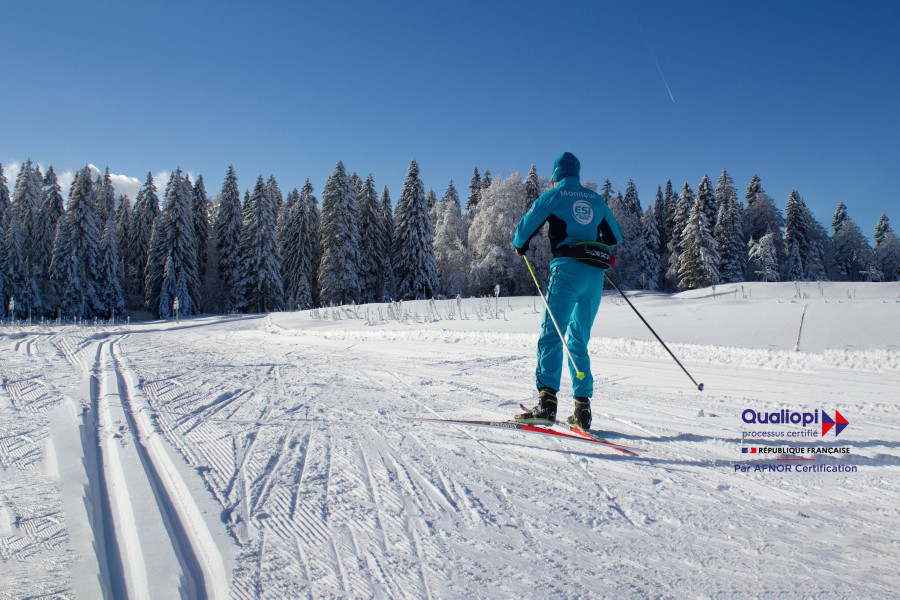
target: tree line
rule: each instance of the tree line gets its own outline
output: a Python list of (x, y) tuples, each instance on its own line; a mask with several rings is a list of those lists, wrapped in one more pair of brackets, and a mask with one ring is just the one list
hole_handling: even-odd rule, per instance
[[(180, 315), (305, 309), (325, 305), (493, 293), (497, 285), (503, 295), (531, 295), (535, 287), (523, 262), (513, 253), (512, 238), (517, 221), (551, 184), (532, 167), (524, 179), (515, 171), (504, 178), (474, 169), (464, 209), (452, 179), (440, 199), (423, 185), (415, 159), (411, 163), (395, 208), (386, 185), (379, 194), (371, 174), (364, 179), (338, 163), (322, 190), (321, 208), (310, 181), (284, 196), (274, 176), (258, 178), (242, 197), (234, 167), (228, 167), (220, 191), (210, 198), (201, 174), (194, 183), (179, 167), (170, 177), (161, 196), (150, 173), (133, 202), (126, 196), (117, 196), (108, 169), (94, 178), (88, 166), (76, 173), (65, 200), (52, 165), (45, 173), (29, 159), (21, 167), (11, 194), (0, 164), (0, 306), (6, 316), (14, 298), (16, 314), (82, 319), (124, 316), (128, 310), (144, 309), (159, 317), (169, 317), (177, 304)], [(900, 278), (900, 242), (883, 214), (876, 225), (874, 249), (840, 202), (833, 216), (830, 231), (815, 219), (795, 189), (781, 212), (754, 174), (741, 200), (725, 168), (715, 184), (704, 175), (695, 192), (686, 181), (678, 194), (669, 180), (657, 190), (655, 202), (643, 209), (632, 180), (623, 193), (615, 191), (609, 181), (584, 184), (600, 193), (621, 225), (624, 239), (615, 249), (618, 264), (609, 271), (620, 285), (633, 289), (679, 291), (728, 282), (798, 280), (882, 281)], [(547, 240), (532, 244), (528, 254), (540, 278), (547, 281), (551, 256)]]

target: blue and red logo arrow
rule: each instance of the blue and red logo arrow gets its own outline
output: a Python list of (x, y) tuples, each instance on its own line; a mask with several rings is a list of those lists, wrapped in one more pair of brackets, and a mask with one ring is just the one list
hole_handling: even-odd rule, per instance
[(822, 414), (822, 436), (825, 436), (834, 426), (835, 430), (835, 436), (839, 435), (849, 423), (838, 410), (835, 410), (835, 417), (833, 420), (823, 409)]

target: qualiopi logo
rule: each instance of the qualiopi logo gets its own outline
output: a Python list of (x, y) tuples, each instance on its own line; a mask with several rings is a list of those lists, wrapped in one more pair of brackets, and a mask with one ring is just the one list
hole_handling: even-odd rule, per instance
[[(762, 424), (766, 425), (781, 424), (798, 424), (805, 428), (810, 424), (820, 424), (818, 408), (812, 412), (797, 412), (786, 409), (769, 412), (758, 412), (752, 409), (745, 409), (742, 414), (742, 419), (745, 423), (755, 425)], [(849, 425), (847, 420), (836, 408), (834, 419), (825, 411), (821, 410), (821, 433), (823, 437), (834, 427), (836, 437)]]

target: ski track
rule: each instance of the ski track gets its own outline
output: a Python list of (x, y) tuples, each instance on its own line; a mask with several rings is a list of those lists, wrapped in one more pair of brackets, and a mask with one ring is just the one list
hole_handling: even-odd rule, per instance
[[(88, 468), (94, 463), (87, 496), (93, 507), (99, 576), (108, 595), (260, 598), (892, 597), (896, 586), (896, 545), (885, 525), (899, 518), (896, 399), (886, 390), (900, 384), (900, 375), (829, 368), (781, 371), (733, 365), (704, 367), (702, 396), (687, 389), (670, 363), (612, 357), (598, 363), (594, 432), (612, 441), (645, 449), (638, 457), (540, 435), (403, 421), (402, 415), (508, 419), (520, 402), (533, 402), (532, 357), (520, 353), (523, 336), (490, 335), (491, 344), (434, 343), (435, 335), (367, 335), (367, 330), (321, 336), (317, 332), (287, 332), (264, 319), (205, 319), (202, 335), (153, 324), (138, 333), (95, 329), (19, 336), (0, 349), (0, 599), (15, 584), (34, 596), (74, 596), (75, 583), (64, 570), (74, 563), (58, 493), (45, 475), (55, 462), (52, 439), (42, 422), (59, 405), (80, 408), (87, 437), (98, 445), (98, 453), (84, 452)], [(844, 409), (847, 388), (862, 397), (847, 409), (853, 428), (866, 421), (869, 439), (847, 438), (854, 449), (851, 463), (871, 467), (860, 477), (793, 477), (736, 474), (742, 425), (734, 418), (736, 408), (812, 403)], [(45, 581), (29, 582), (35, 563), (58, 565)], [(227, 531), (236, 550), (220, 552), (213, 530)], [(202, 494), (218, 504), (219, 514), (208, 514), (195, 501)], [(11, 486), (5, 473), (31, 474)], [(572, 400), (561, 394), (559, 410), (565, 414)], [(26, 563), (32, 571), (10, 569), (9, 564)]]

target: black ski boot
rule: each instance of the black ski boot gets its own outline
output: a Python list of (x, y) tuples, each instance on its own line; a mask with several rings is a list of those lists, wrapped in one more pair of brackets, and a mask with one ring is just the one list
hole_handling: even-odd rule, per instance
[(556, 420), (557, 404), (556, 392), (550, 388), (542, 388), (539, 393), (539, 402), (537, 406), (521, 414), (515, 416), (515, 421), (533, 424), (550, 425), (554, 424)]
[(570, 425), (583, 430), (589, 430), (592, 419), (590, 404), (590, 399), (586, 397), (575, 397), (575, 409), (572, 415), (568, 417), (567, 422)]

